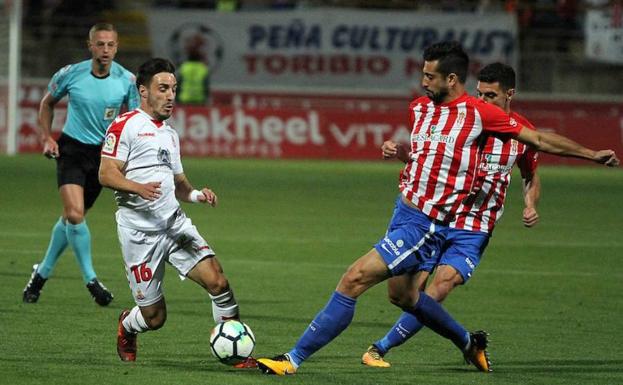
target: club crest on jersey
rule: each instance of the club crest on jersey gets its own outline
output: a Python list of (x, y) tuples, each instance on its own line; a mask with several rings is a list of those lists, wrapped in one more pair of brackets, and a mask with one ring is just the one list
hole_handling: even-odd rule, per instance
[(171, 157), (169, 152), (167, 149), (159, 148), (157, 157), (160, 162), (164, 163), (169, 165), (171, 162)]
[(460, 126), (464, 124), (466, 114), (464, 112), (460, 112), (457, 119), (456, 124), (456, 125)]
[(517, 155), (518, 153), (518, 141), (514, 140), (516, 139), (511, 139), (511, 155)]

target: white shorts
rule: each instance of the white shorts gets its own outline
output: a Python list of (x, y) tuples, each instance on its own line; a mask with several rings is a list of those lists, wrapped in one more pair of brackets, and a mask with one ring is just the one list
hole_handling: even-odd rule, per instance
[(176, 218), (169, 229), (156, 232), (147, 232), (117, 225), (117, 229), (129, 285), (136, 304), (140, 306), (148, 306), (157, 302), (163, 297), (162, 283), (164, 276), (164, 265), (165, 261), (175, 268), (181, 276), (186, 276), (191, 269), (204, 258), (214, 256), (213, 251), (181, 209), (176, 212)]

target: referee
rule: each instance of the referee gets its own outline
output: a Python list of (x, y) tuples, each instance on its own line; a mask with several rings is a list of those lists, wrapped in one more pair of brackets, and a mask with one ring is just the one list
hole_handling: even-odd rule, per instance
[[(31, 277), (23, 292), (23, 301), (27, 303), (37, 303), (41, 291), (63, 251), (70, 245), (73, 250), (81, 270), (84, 283), (97, 304), (107, 306), (114, 297), (97, 278), (92, 262), (90, 232), (85, 219), (86, 211), (92, 207), (102, 188), (98, 180), (101, 147), (106, 129), (120, 112), (123, 104), (130, 110), (137, 108), (139, 101), (134, 75), (114, 61), (118, 46), (118, 35), (113, 25), (106, 23), (97, 23), (90, 29), (87, 44), (93, 58), (66, 66), (53, 75), (47, 91), (41, 102), (38, 116), (44, 155), (57, 161), (57, 183), (63, 206), (62, 215), (52, 228), (50, 243), (42, 261), (34, 265)], [(69, 98), (66, 123), (57, 142), (51, 134), (54, 107), (66, 94)]]

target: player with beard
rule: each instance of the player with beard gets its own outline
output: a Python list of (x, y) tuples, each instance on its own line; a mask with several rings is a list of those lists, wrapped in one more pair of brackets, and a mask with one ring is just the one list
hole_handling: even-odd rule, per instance
[[(469, 61), (460, 44), (453, 42), (442, 42), (425, 49), (422, 84), (427, 95), (413, 101), (410, 106), (411, 145), (408, 150), (391, 142), (385, 142), (381, 149), (384, 159), (397, 158), (406, 162), (399, 185), (401, 193), (396, 202), (394, 213), (385, 236), (369, 251), (350, 266), (340, 280), (335, 291), (326, 305), (316, 316), (290, 351), (272, 358), (258, 358), (258, 366), (265, 374), (294, 375), (303, 362), (345, 330), (352, 321), (357, 298), (368, 289), (388, 278), (416, 271), (422, 264), (436, 261), (449, 233), (449, 226), (462, 202), (467, 198), (474, 185), (483, 142), (488, 134), (504, 137), (512, 137), (539, 150), (563, 156), (572, 156), (611, 166), (618, 166), (619, 160), (612, 150), (593, 151), (559, 135), (534, 131), (519, 124), (501, 109), (478, 99), (467, 95), (464, 87)], [(414, 291), (402, 291), (396, 304), (403, 310), (412, 314), (425, 326), (453, 342), (468, 361), (482, 371), (489, 371), (489, 363), (486, 352), (487, 338), (484, 332), (470, 333), (447, 313), (440, 304), (424, 292)]]
[[(524, 188), (524, 199), (523, 222), (526, 227), (532, 227), (537, 223), (539, 218), (536, 208), (540, 195), (540, 180), (536, 172), (537, 162), (537, 154), (532, 149), (513, 139), (502, 140), (494, 136), (488, 136), (477, 172), (477, 181), (468, 198), (460, 206), (455, 217), (449, 225), (451, 230), (436, 264), (422, 264), (416, 273), (393, 277), (388, 280), (388, 290), (390, 301), (395, 301), (403, 290), (422, 290), (440, 303), (458, 286), (467, 283), (478, 265), (492, 235), (495, 226), (503, 214), (505, 197), (510, 183), (512, 167), (516, 163), (520, 167)], [(479, 98), (501, 108), (514, 119), (526, 127), (533, 128), (526, 118), (511, 110), (511, 101), (515, 94), (515, 73), (512, 67), (501, 63), (493, 63), (482, 68), (478, 75), (477, 93)], [(423, 326), (414, 315), (404, 312), (383, 338), (373, 343), (362, 357), (362, 363), (368, 366), (386, 368), (392, 366), (383, 358), (389, 350), (402, 344), (421, 330)], [(435, 273), (430, 284), (426, 286), (434, 267)]]

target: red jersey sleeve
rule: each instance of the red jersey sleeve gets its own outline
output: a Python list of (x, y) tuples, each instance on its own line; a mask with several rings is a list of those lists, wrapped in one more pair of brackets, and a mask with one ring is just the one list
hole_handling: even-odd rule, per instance
[(427, 105), (430, 101), (429, 97), (424, 96), (420, 96), (412, 101), (409, 106), (409, 127), (412, 128), (414, 123), (415, 118), (415, 114), (414, 109), (418, 104), (423, 105)]
[[(522, 155), (518, 158), (517, 164), (520, 170), (522, 178), (528, 177), (535, 173), (538, 166), (538, 152), (532, 148), (526, 145), (526, 149)], [(515, 119), (518, 123), (529, 129), (536, 130), (536, 128), (523, 116), (515, 112), (511, 112), (511, 117)]]
[(129, 118), (139, 113), (135, 110), (118, 116), (108, 128), (106, 134), (103, 146), (101, 151), (101, 155), (107, 157), (115, 158), (123, 160), (127, 157), (127, 151), (121, 151), (122, 155), (119, 152), (120, 147), (124, 147), (126, 145), (121, 143), (122, 133)]
[(479, 113), (482, 122), (483, 130), (493, 134), (505, 134), (513, 136), (517, 136), (519, 133), (522, 126), (514, 118), (510, 116), (502, 109), (492, 104), (487, 103), (481, 100), (475, 102), (475, 107)]

